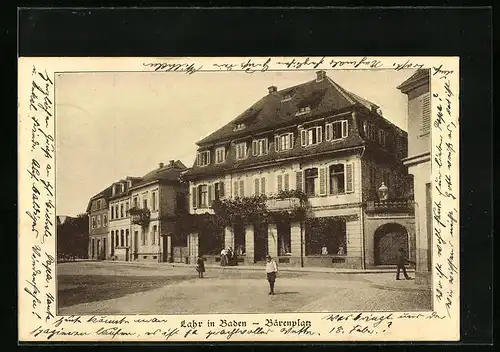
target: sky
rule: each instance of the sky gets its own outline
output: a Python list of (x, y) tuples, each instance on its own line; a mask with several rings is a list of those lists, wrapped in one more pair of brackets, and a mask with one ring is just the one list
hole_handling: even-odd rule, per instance
[[(181, 160), (188, 168), (193, 165), (197, 148), (195, 143), (230, 121), (268, 93), (267, 87), (274, 85), (281, 89), (315, 79), (315, 71), (299, 71), (295, 72), (270, 72), (249, 74), (242, 72), (198, 72), (192, 75), (180, 73), (148, 72), (66, 73), (56, 77), (55, 88), (56, 146), (56, 188), (57, 214), (73, 216), (85, 212), (89, 199), (114, 182), (129, 176), (141, 176), (158, 167), (159, 162), (167, 163), (171, 160)], [(413, 70), (394, 71), (390, 70), (328, 70), (327, 75), (342, 87), (380, 106), (385, 118), (406, 131), (407, 107), (407, 97), (395, 88), (413, 74)]]

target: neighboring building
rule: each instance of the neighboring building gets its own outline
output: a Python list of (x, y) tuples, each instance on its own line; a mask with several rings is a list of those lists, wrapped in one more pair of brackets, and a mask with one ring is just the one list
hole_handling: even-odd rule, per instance
[(417, 252), (416, 257), (416, 279), (429, 281), (432, 265), (431, 261), (432, 243), (432, 209), (431, 186), (431, 110), (430, 87), (430, 70), (419, 70), (398, 87), (408, 98), (408, 133), (409, 137), (408, 148), (408, 157), (403, 160), (409, 171), (414, 177), (415, 202), (418, 222), (417, 226), (416, 243)]
[(130, 237), (131, 229), (131, 224), (129, 211), (130, 205), (130, 188), (134, 185), (140, 182), (140, 178), (132, 177), (127, 177), (126, 179), (113, 183), (111, 187), (111, 195), (109, 199), (109, 236), (108, 236), (110, 245), (105, 258), (124, 261), (128, 261), (132, 260), (131, 253), (131, 241)]
[(134, 260), (168, 262), (172, 261), (173, 253), (173, 246), (186, 247), (184, 235), (184, 242), (177, 232), (175, 217), (178, 207), (187, 207), (187, 186), (180, 182), (181, 173), (185, 171), (186, 167), (182, 162), (171, 160), (167, 166), (160, 162), (158, 169), (152, 171), (141, 178), (140, 182), (130, 188), (131, 223), (132, 245), (131, 251)]
[(92, 197), (89, 201), (86, 211), (89, 217), (89, 232), (88, 257), (91, 259), (105, 259), (108, 245), (107, 239), (108, 235), (108, 201), (111, 194), (111, 187), (108, 187)]
[[(218, 261), (221, 248), (232, 247), (238, 255), (240, 262), (251, 264), (262, 262), (267, 254), (277, 257), (281, 265), (302, 266), (325, 266), (362, 268), (382, 264), (393, 264), (399, 247), (404, 246), (414, 255), (414, 226), (412, 202), (407, 199), (410, 193), (407, 169), (400, 160), (406, 156), (407, 133), (384, 118), (378, 106), (342, 88), (328, 77), (324, 71), (318, 71), (315, 80), (278, 91), (276, 87), (269, 87), (268, 94), (231, 122), (198, 142), (198, 154), (193, 167), (183, 177), (189, 182), (191, 214), (213, 214), (212, 205), (215, 199), (233, 199), (265, 195), (267, 211), (289, 212), (301, 205), (295, 194), (307, 194), (307, 219), (281, 219), (265, 223), (253, 224), (235, 222), (224, 228), (204, 227), (190, 234), (188, 243), (191, 259), (201, 252), (208, 262)], [(388, 199), (378, 200), (378, 190), (388, 186)]]

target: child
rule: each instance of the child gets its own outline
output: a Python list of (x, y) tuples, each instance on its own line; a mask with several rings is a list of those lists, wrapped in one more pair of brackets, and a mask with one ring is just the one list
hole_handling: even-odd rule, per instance
[(203, 278), (203, 273), (205, 272), (204, 261), (202, 256), (201, 254), (199, 255), (198, 256), (196, 268), (197, 272), (198, 272), (199, 278)]

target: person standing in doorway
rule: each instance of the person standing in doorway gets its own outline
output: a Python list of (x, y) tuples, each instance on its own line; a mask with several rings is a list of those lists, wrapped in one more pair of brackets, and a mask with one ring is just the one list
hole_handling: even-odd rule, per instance
[(199, 278), (203, 278), (203, 274), (205, 271), (204, 260), (201, 254), (199, 255), (198, 256), (196, 268), (197, 272), (198, 272)]
[(410, 280), (412, 279), (407, 273), (405, 265), (406, 263), (410, 263), (415, 264), (415, 262), (409, 260), (406, 255), (404, 248), (400, 248), (399, 251), (398, 256), (397, 269), (396, 280), (400, 280), (400, 271), (402, 270), (404, 276), (406, 280)]
[(274, 287), (277, 274), (278, 270), (277, 264), (276, 263), (270, 255), (267, 255), (266, 260), (267, 260), (266, 267), (266, 271), (267, 279), (269, 283), (270, 289), (269, 295), (274, 295)]

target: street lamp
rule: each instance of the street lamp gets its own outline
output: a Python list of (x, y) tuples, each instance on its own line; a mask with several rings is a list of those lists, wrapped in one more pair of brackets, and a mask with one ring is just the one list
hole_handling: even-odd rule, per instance
[(386, 201), (388, 198), (388, 187), (382, 181), (382, 184), (380, 188), (378, 189), (379, 195), (379, 199), (382, 201)]

